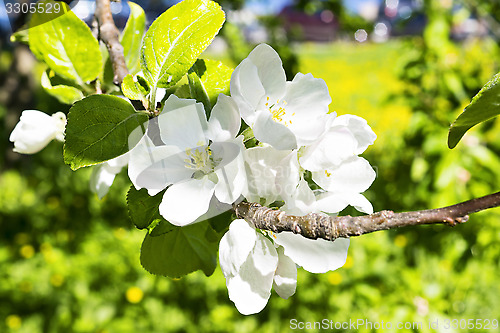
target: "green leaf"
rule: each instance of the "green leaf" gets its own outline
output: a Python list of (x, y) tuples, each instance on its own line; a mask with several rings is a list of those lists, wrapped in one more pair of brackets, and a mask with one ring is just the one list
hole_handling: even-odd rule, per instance
[(220, 93), (229, 95), (230, 80), (233, 69), (225, 65), (219, 61), (204, 59), (198, 59), (189, 71), (188, 80), (190, 89), (191, 97), (203, 103), (207, 111), (210, 111), (215, 104)]
[[(212, 107), (210, 101), (210, 99), (201, 79), (195, 71), (190, 70), (188, 75), (189, 89), (190, 97), (195, 99), (199, 102), (203, 103), (205, 111), (210, 111)], [(196, 62), (195, 64), (193, 67), (196, 67)], [(198, 62), (200, 60), (197, 60), (197, 64)]]
[(155, 219), (159, 218), (158, 211), (159, 204), (161, 203), (163, 197), (164, 191), (161, 192), (154, 196), (149, 196), (149, 195), (146, 189), (137, 190), (132, 184), (127, 194), (127, 204), (129, 215), (136, 228), (141, 229), (148, 228)]
[(466, 132), (475, 125), (488, 120), (500, 114), (500, 73), (498, 73), (482, 88), (476, 96), (474, 96), (470, 104), (465, 108), (463, 113), (457, 118), (450, 128), (448, 138), (448, 146), (450, 149), (455, 147)]
[(121, 43), (124, 49), (124, 54), (127, 67), (130, 73), (133, 74), (137, 73), (140, 69), (140, 49), (145, 29), (146, 16), (142, 8), (138, 5), (130, 1), (128, 3), (130, 7), (130, 14), (125, 27), (121, 36)]
[(236, 219), (236, 218), (233, 214), (234, 212), (230, 210), (223, 213), (208, 219), (208, 222), (212, 228), (216, 233), (220, 235), (220, 238), (228, 231), (230, 223)]
[[(163, 226), (163, 223), (158, 224), (151, 233), (146, 235), (142, 245), (140, 258), (142, 266), (149, 272), (153, 274), (177, 278), (200, 269), (208, 276), (212, 274), (216, 268), (219, 237), (206, 221), (182, 227), (177, 227)], [(154, 236), (156, 228), (166, 228), (158, 236)], [(168, 228), (172, 228), (169, 232)]]
[(146, 97), (149, 93), (150, 89), (146, 80), (142, 77), (137, 75), (135, 76), (128, 74), (124, 79), (121, 87), (124, 95), (130, 99), (135, 100), (147, 100)]
[[(94, 80), (100, 73), (102, 62), (98, 41), (93, 36), (88, 26), (73, 13), (65, 3), (58, 1), (57, 4), (64, 7), (67, 12), (63, 15), (58, 14), (38, 13), (33, 14), (30, 23), (29, 36), (29, 42), (30, 48), (37, 58), (44, 62), (55, 72), (62, 77), (73, 80), (81, 85), (88, 81)], [(46, 4), (44, 5), (57, 3), (51, 0), (42, 0), (38, 3)], [(49, 18), (53, 15), (53, 19)]]
[(46, 71), (42, 73), (41, 82), (42, 87), (51, 95), (58, 99), (61, 103), (68, 104), (72, 104), (75, 102), (84, 98), (84, 96), (81, 90), (75, 87), (69, 85), (61, 84), (56, 84), (54, 86)]
[(10, 37), (10, 41), (14, 43), (15, 42), (23, 43), (24, 44), (29, 45), (29, 41), (27, 24), (25, 24), (24, 26), (17, 31), (13, 33)]
[[(124, 154), (136, 144), (144, 131), (141, 127), (148, 119), (147, 114), (136, 112), (132, 105), (124, 99), (110, 95), (92, 95), (72, 105), (69, 113), (66, 128), (64, 150), (64, 160), (73, 170), (103, 162)], [(130, 135), (135, 129), (139, 130), (136, 135)]]
[(180, 79), (191, 67), (199, 56), (211, 42), (220, 29), (225, 19), (225, 15), (218, 4), (212, 1), (204, 0), (184, 0), (169, 9), (155, 20), (144, 37), (141, 55), (141, 66), (146, 78), (152, 87), (170, 87), (176, 84)]
[(151, 225), (150, 226), (150, 230), (149, 235), (152, 237), (156, 237), (161, 235), (172, 231), (180, 227), (175, 226), (168, 222), (162, 217), (153, 220)]
[(183, 84), (177, 87), (174, 93), (177, 97), (187, 99), (193, 98), (191, 96), (189, 85), (189, 84)]

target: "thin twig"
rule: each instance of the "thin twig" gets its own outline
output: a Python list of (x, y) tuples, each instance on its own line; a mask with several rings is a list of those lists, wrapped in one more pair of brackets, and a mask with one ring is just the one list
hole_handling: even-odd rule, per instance
[(353, 236), (358, 236), (376, 231), (385, 230), (407, 226), (427, 224), (447, 224), (451, 226), (467, 222), (469, 214), (495, 207), (500, 206), (500, 192), (447, 207), (435, 209), (398, 213), (386, 210), (369, 215), (356, 217), (348, 216), (331, 217), (324, 214), (311, 213), (304, 216), (297, 216), (289, 215), (282, 211), (264, 207), (256, 203), (241, 202), (233, 207), (237, 216), (253, 224), (256, 228), (275, 232), (290, 231), (308, 238), (315, 239), (321, 238), (332, 241), (338, 238), (347, 238)]
[(126, 62), (124, 56), (124, 50), (119, 39), (119, 32), (113, 20), (110, 5), (110, 0), (96, 0), (96, 7), (95, 16), (99, 25), (99, 37), (106, 45), (108, 50), (113, 69), (114, 75), (113, 82), (117, 85), (121, 85), (123, 79), (128, 73)]

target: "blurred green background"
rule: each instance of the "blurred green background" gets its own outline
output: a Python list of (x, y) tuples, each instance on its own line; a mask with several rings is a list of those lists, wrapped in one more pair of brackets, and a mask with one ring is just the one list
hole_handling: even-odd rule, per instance
[[(62, 162), (62, 144), (54, 142), (37, 155), (25, 156), (14, 153), (8, 138), (22, 110), (34, 108), (49, 113), (68, 110), (69, 106), (60, 104), (41, 89), (38, 79), (44, 68), (36, 63), (25, 46), (3, 44), (0, 57), (0, 332), (289, 332), (291, 319), (309, 323), (326, 319), (336, 322), (354, 321), (422, 323), (422, 327), (408, 330), (418, 332), (453, 332), (486, 331), (465, 329), (445, 330), (445, 319), (500, 319), (500, 214), (499, 208), (472, 215), (468, 223), (452, 228), (441, 226), (421, 226), (375, 233), (352, 239), (346, 266), (336, 271), (318, 275), (299, 269), (297, 293), (286, 301), (273, 293), (266, 308), (255, 316), (241, 316), (228, 299), (225, 281), (219, 268), (208, 279), (200, 271), (178, 280), (152, 276), (140, 267), (139, 254), (144, 232), (134, 229), (127, 216), (125, 198), (129, 183), (126, 173), (122, 172), (106, 197), (101, 201), (87, 188), (91, 169), (83, 169), (73, 172)], [(453, 151), (446, 146), (448, 127), (472, 97), (499, 69), (499, 41), (493, 33), (457, 41), (449, 37), (457, 15), (446, 1), (425, 1), (422, 10), (428, 19), (423, 33), (391, 39), (383, 43), (353, 41), (352, 27), (361, 24), (370, 25), (356, 16), (344, 18), (341, 38), (329, 43), (289, 42), (293, 36), (276, 33), (280, 25), (268, 17), (260, 18), (269, 32), (271, 44), (280, 51), (289, 73), (308, 72), (327, 81), (333, 101), (330, 108), (340, 114), (354, 114), (365, 118), (379, 137), (364, 155), (377, 170), (378, 178), (366, 194), (376, 210), (389, 209), (400, 211), (440, 207), (497, 191), (500, 178), (500, 122), (491, 121), (473, 129)], [(211, 54), (233, 64), (245, 57), (252, 46), (244, 43), (237, 26), (229, 24), (222, 33), (227, 43), (235, 46), (225, 54)], [(480, 17), (485, 13), (493, 20), (500, 16), (495, 5), (470, 1), (466, 11)], [(317, 6), (338, 5), (339, 1), (298, 2), (306, 11), (312, 2)], [(358, 332), (389, 331), (362, 326)], [(437, 320), (440, 330), (430, 329), (428, 324)], [(491, 325), (487, 332), (500, 332)]]

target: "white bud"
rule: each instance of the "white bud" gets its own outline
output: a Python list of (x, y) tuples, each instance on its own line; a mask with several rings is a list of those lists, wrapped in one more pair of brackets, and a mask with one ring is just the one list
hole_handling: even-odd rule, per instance
[(64, 131), (66, 123), (66, 117), (64, 113), (58, 112), (50, 116), (42, 112), (35, 110), (26, 110), (22, 112), (19, 123), (15, 127), (10, 136), (9, 140), (14, 143), (14, 151), (23, 154), (33, 154), (38, 152), (44, 148), (48, 143), (54, 139), (61, 141), (64, 141)]

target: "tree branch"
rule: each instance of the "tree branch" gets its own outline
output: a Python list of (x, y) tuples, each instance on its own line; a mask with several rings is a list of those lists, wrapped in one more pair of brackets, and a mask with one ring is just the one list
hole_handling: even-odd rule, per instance
[(110, 0), (96, 0), (96, 7), (95, 16), (98, 22), (100, 39), (106, 44), (109, 54), (113, 69), (114, 75), (113, 82), (120, 87), (124, 77), (128, 74), (126, 63), (124, 56), (124, 50), (119, 39), (119, 32), (113, 20), (110, 5)]
[(464, 223), (469, 219), (468, 214), (495, 207), (500, 206), (500, 191), (493, 194), (446, 207), (435, 209), (398, 213), (386, 210), (363, 216), (340, 216), (334, 217), (323, 214), (311, 213), (304, 216), (297, 216), (289, 215), (282, 211), (262, 206), (256, 203), (241, 202), (235, 205), (234, 209), (238, 218), (242, 218), (251, 223), (257, 228), (275, 232), (290, 231), (311, 239), (316, 239), (320, 238), (332, 241), (338, 238), (347, 238), (353, 236), (358, 236), (377, 231), (415, 225), (430, 224), (447, 224), (453, 227), (457, 224)]

